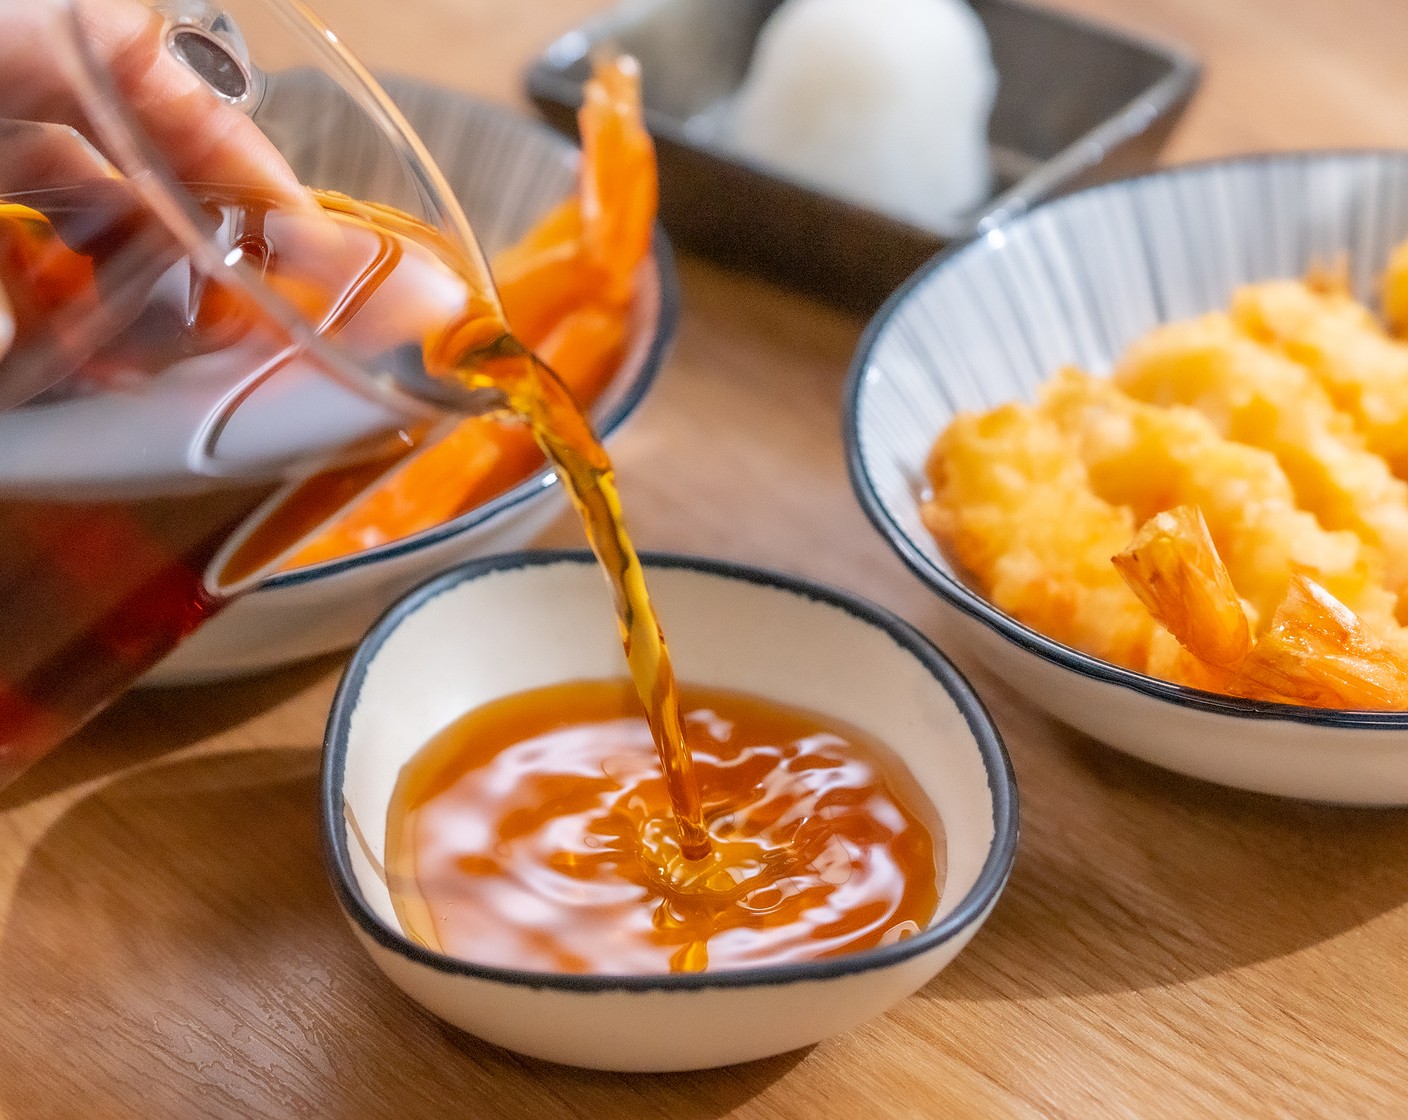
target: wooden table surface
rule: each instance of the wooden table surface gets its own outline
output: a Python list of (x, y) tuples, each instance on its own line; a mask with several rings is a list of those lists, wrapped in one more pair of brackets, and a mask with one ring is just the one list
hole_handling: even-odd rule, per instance
[[(646, 1076), (582, 1072), (519, 1058), (440, 1025), (385, 983), (344, 926), (324, 877), (317, 838), (315, 793), (321, 731), (341, 660), (334, 658), (244, 682), (131, 696), (0, 796), (0, 1117), (958, 1117), (1408, 1117), (1408, 812), (1320, 808), (1218, 789), (1134, 762), (1049, 722), (991, 677), (973, 673), (1007, 740), (1022, 792), (1022, 843), (1010, 885), (988, 923), (950, 969), (879, 1021), (800, 1052), (715, 1072)], [(838, 392), (863, 322), (755, 280), (682, 259), (684, 312), (677, 346), (658, 387), (614, 448), (634, 531), (641, 545), (727, 556), (803, 573), (866, 593), (945, 641), (931, 598), (869, 527), (848, 490), (838, 436)], [(1270, 147), (1408, 144), (1408, 6), (1396, 0), (1056, 0), (1057, 4), (1190, 45), (1206, 62), (1205, 83), (1165, 155), (1171, 161)], [(552, 35), (606, 4), (599, 0), (322, 0), (321, 11), (371, 63), (519, 103), (519, 69)], [(579, 531), (564, 520), (546, 541), (576, 544)]]

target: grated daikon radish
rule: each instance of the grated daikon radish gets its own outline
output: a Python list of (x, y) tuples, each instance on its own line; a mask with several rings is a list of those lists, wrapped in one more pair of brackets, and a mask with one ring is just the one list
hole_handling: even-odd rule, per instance
[(785, 0), (761, 31), (748, 75), (735, 100), (726, 138), (736, 150), (830, 193), (930, 228), (940, 228), (990, 195), (992, 180), (986, 133), (997, 84), (986, 32), (979, 18), (964, 0)]

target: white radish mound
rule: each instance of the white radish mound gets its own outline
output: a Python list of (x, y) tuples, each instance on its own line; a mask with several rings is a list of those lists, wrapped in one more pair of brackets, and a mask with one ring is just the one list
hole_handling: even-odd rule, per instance
[(987, 198), (992, 188), (986, 129), (998, 83), (984, 27), (964, 0), (785, 0), (761, 31), (749, 72), (735, 102), (728, 139), (737, 151), (827, 192), (925, 227), (940, 228)]

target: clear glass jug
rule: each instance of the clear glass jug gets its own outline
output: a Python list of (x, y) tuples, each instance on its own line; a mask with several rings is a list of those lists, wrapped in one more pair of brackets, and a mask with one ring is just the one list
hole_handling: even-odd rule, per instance
[(478, 303), (498, 308), (486, 267), (455, 199), (389, 99), (305, 8), (288, 0), (232, 0), (216, 8), (198, 0), (155, 6), (137, 0), (0, 0), (0, 786), (130, 685), (186, 635), (278, 564), (300, 541), (450, 419), (501, 406), (493, 389), (466, 393), (426, 376), (420, 354), (432, 332)]

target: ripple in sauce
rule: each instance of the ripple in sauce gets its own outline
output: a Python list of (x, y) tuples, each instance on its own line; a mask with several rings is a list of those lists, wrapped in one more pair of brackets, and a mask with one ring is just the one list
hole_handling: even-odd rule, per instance
[(887, 748), (863, 732), (823, 716), (737, 692), (681, 685), (685, 729), (702, 790), (712, 850), (702, 861), (682, 857), (654, 742), (631, 685), (625, 681), (579, 681), (516, 694), (471, 711), (436, 736), (402, 770), (388, 814), (387, 871), (396, 910), (407, 935), (429, 948), (476, 964), (565, 973), (634, 974), (729, 969), (819, 959), (890, 943), (918, 932), (935, 913), (944, 869), (943, 833), (913, 779)]

